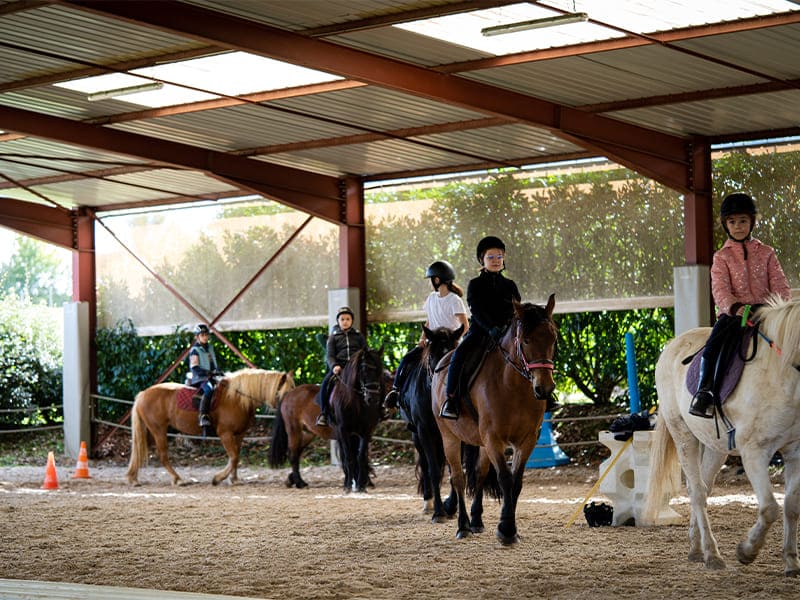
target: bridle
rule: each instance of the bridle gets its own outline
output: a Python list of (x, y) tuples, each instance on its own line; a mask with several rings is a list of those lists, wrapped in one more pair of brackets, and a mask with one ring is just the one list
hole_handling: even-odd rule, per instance
[[(529, 382), (533, 382), (533, 370), (538, 369), (554, 370), (554, 361), (546, 358), (538, 358), (534, 360), (529, 360), (525, 355), (521, 340), (522, 339), (521, 332), (522, 323), (518, 319), (514, 339), (515, 356), (519, 359), (519, 364), (502, 346), (498, 346), (506, 361), (516, 371)], [(535, 327), (536, 327), (546, 322), (550, 319), (542, 319)]]

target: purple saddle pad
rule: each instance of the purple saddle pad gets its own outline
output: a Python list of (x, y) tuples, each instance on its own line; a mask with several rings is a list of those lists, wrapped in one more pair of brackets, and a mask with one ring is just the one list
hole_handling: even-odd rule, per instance
[[(741, 376), (745, 360), (740, 356), (741, 352), (733, 352), (733, 356), (724, 373), (721, 382), (717, 382), (717, 386), (719, 390), (720, 403), (723, 404), (735, 388)], [(697, 390), (699, 382), (699, 366), (702, 355), (702, 350), (695, 355), (690, 364), (686, 376), (686, 385), (689, 393), (693, 395)], [(745, 332), (741, 342), (741, 347), (748, 348), (752, 334), (752, 329)]]

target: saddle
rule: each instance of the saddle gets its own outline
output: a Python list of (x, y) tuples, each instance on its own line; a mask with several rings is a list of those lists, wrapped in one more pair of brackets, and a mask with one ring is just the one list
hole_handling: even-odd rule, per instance
[[(465, 404), (469, 409), (477, 421), (477, 416), (469, 394), (470, 389), (489, 353), (498, 346), (492, 343), (488, 345), (476, 348), (471, 352), (465, 355), (460, 374), (456, 395), (464, 400)], [(446, 354), (436, 367), (437, 372), (448, 369), (450, 364), (453, 353)]]
[[(184, 386), (177, 390), (176, 397), (177, 408), (187, 411), (199, 412), (199, 405), (202, 398), (202, 393), (199, 388), (188, 386)], [(212, 398), (211, 406), (210, 410), (215, 410), (218, 400), (218, 393), (221, 386), (226, 385), (224, 381), (218, 384), (214, 391)]]
[[(745, 350), (749, 345), (755, 330), (751, 326), (740, 330), (741, 334), (735, 339), (726, 341), (730, 346), (720, 349), (720, 359), (728, 364), (721, 364), (718, 371), (723, 375), (715, 384), (720, 404), (723, 404), (733, 391), (742, 375), (744, 364), (748, 360), (745, 355)], [(684, 360), (684, 364), (691, 360), (686, 376), (686, 387), (690, 394), (694, 394), (699, 384), (699, 367), (705, 345), (694, 355)]]

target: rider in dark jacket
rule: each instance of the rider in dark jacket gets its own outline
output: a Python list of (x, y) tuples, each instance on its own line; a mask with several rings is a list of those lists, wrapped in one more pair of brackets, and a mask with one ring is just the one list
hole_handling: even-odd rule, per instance
[(188, 356), (191, 375), (190, 385), (199, 389), (203, 393), (199, 408), (199, 424), (202, 428), (204, 436), (210, 435), (212, 425), (209, 414), (216, 384), (215, 375), (219, 372), (213, 348), (209, 342), (210, 330), (206, 324), (200, 323), (194, 329), (195, 339)]
[(327, 341), (326, 348), (326, 359), (328, 370), (322, 381), (316, 402), (321, 406), (321, 411), (316, 421), (317, 426), (327, 426), (329, 419), (329, 399), (332, 388), (332, 376), (338, 376), (342, 369), (356, 352), (366, 347), (366, 341), (363, 335), (352, 327), (355, 313), (347, 306), (340, 308), (336, 316), (337, 324), (333, 329)]
[(440, 411), (440, 418), (458, 419), (460, 400), (466, 394), (466, 390), (458, 390), (465, 357), (492, 343), (499, 343), (514, 315), (513, 300), (521, 301), (521, 296), (514, 281), (502, 275), (505, 265), (505, 244), (498, 237), (488, 236), (479, 241), (475, 255), (482, 268), (480, 274), (469, 282), (467, 293), (467, 300), (471, 313), (471, 326), (452, 356), (447, 378), (446, 397)]

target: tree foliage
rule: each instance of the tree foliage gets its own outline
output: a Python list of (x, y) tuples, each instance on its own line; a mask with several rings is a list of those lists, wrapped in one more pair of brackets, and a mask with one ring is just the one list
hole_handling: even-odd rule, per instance
[(14, 241), (14, 250), (6, 262), (0, 265), (0, 294), (7, 296), (12, 295), (26, 302), (51, 306), (60, 306), (70, 299), (64, 276), (64, 262), (57, 249), (50, 245), (27, 236), (17, 235)]

